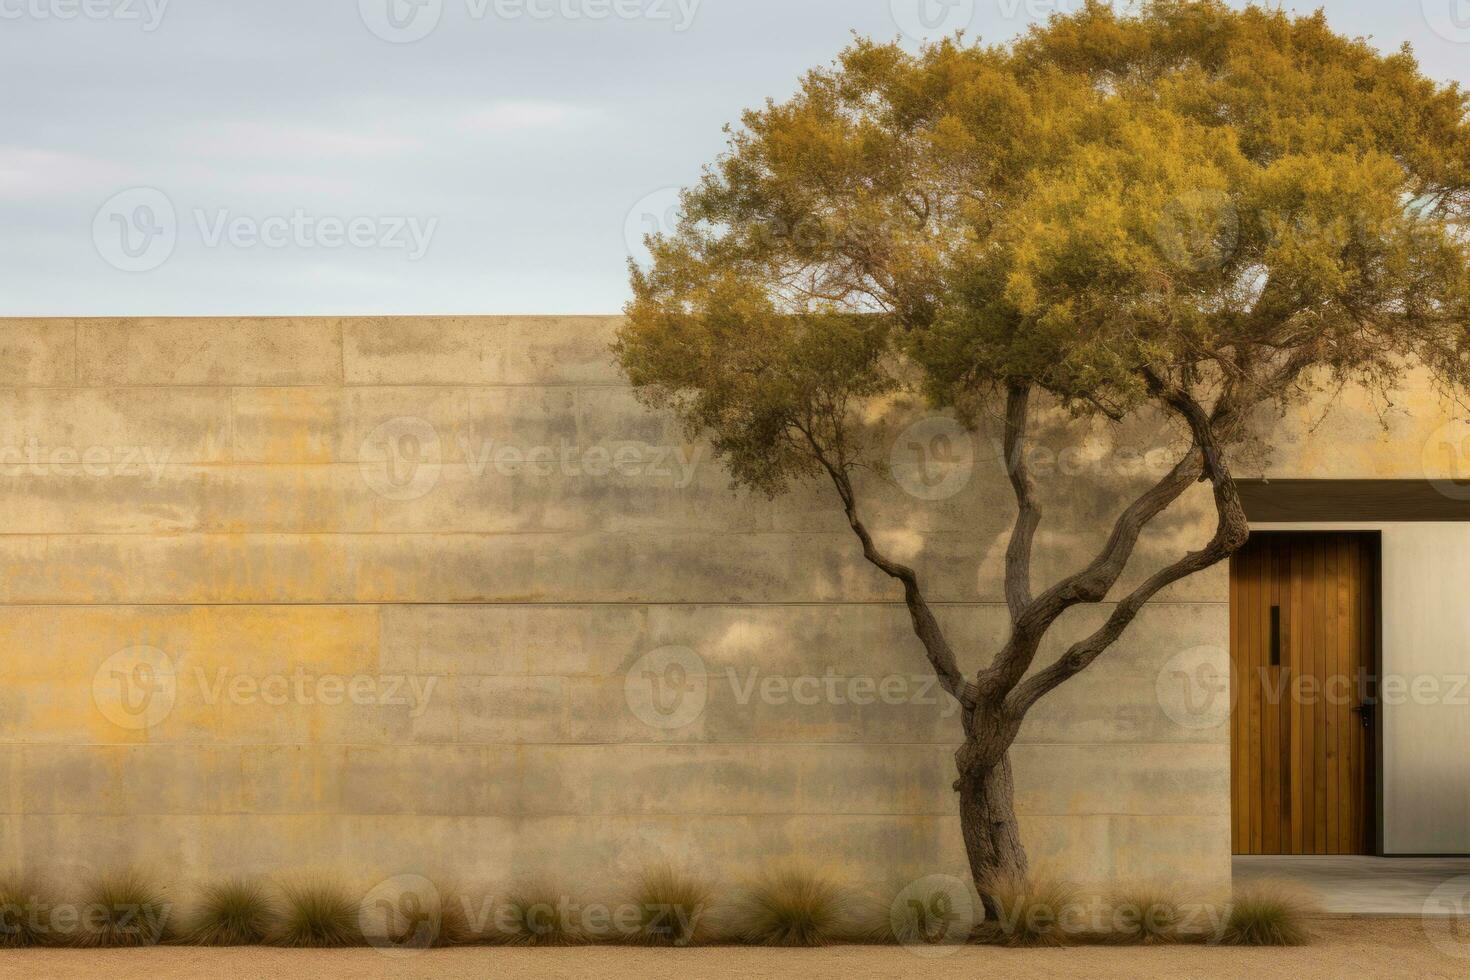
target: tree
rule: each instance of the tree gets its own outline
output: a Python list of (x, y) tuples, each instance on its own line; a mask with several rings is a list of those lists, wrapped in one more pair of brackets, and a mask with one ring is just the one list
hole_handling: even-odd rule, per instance
[[(709, 438), (738, 484), (773, 495), (812, 477), (830, 482), (866, 559), (901, 586), (915, 633), (942, 685), (962, 706), (956, 787), (967, 854), (977, 886), (1028, 870), (1012, 800), (1011, 747), (1032, 706), (1097, 660), (1163, 588), (1225, 560), (1250, 534), (1230, 468), (1263, 409), (1302, 401), (1324, 386), (1362, 385), (1385, 395), (1416, 364), (1456, 392), (1470, 382), (1470, 126), (1466, 94), (1424, 78), (1408, 49), (1388, 55), (1332, 31), (1320, 13), (1303, 19), (1256, 7), (1236, 11), (1215, 0), (1155, 0), (1124, 16), (1095, 1), (1004, 46), (982, 46), (958, 37), (915, 52), (859, 38), (833, 66), (808, 73), (794, 98), (749, 112), (701, 183), (684, 193), (676, 232), (650, 238), (651, 266), (632, 270), (633, 295), (615, 352), (648, 403), (674, 412), (692, 435)], [(876, 462), (861, 419), (897, 392), (913, 390), (972, 425), (989, 412), (999, 420), (1015, 514), (1004, 566), (1010, 633), (984, 666), (968, 674), (927, 601), (920, 575), (883, 552), (865, 522), (854, 476)], [(1180, 432), (1178, 461), (1120, 513), (1099, 553), (1076, 571), (1040, 590), (1032, 585), (1033, 544), (1044, 519), (1027, 457), (1042, 404), (1110, 425), (1141, 416)], [(1114, 594), (1144, 529), (1201, 482), (1212, 490), (1217, 525), (1207, 543)], [(1105, 622), (1051, 663), (1035, 663), (1042, 640), (1069, 608), (1112, 601)]]

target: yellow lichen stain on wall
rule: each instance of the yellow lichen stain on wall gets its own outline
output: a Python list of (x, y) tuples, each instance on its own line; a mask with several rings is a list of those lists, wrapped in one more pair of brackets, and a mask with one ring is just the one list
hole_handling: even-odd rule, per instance
[(345, 461), (352, 458), (343, 413), (344, 393), (339, 389), (308, 387), (285, 387), (281, 388), (255, 388), (235, 393), (236, 455), (242, 461), (308, 464), (321, 464)]
[[(1470, 406), (1456, 403), (1441, 392), (1423, 370), (1411, 370), (1405, 374), (1402, 386), (1385, 397), (1357, 388), (1321, 388), (1309, 403), (1295, 406), (1281, 419), (1273, 413), (1263, 413), (1257, 428), (1269, 448), (1264, 475), (1281, 478), (1348, 479), (1464, 479), (1470, 476), (1470, 445), (1463, 444), (1470, 435)], [(1240, 477), (1262, 476), (1260, 465), (1249, 464), (1237, 468)]]
[[(0, 714), (0, 737), (7, 741), (86, 742), (91, 744), (192, 743), (260, 744), (330, 742), (362, 734), (373, 711), (336, 694), (338, 677), (344, 689), (359, 677), (378, 683), (378, 608), (371, 606), (203, 606), (165, 607), (0, 607), (0, 689), (24, 694), (13, 699), (23, 710)], [(114, 710), (124, 697), (137, 709), (147, 696), (169, 702), (165, 713), (144, 727)], [(152, 655), (131, 651), (157, 651), (172, 669), (172, 681), (138, 673)], [(144, 683), (166, 686), (144, 690)]]

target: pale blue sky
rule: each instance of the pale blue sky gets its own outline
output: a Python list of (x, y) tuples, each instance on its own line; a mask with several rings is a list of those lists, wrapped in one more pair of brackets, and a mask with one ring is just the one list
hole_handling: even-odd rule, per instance
[[(721, 128), (745, 107), (788, 94), (805, 68), (830, 60), (856, 31), (883, 38), (964, 27), (986, 39), (1008, 38), (1071, 0), (0, 0), (0, 91), (5, 92), (0, 139), (0, 315), (612, 313), (625, 302), (627, 242), (669, 205), (671, 188), (691, 182), (724, 145)], [(1322, 0), (1334, 25), (1390, 49), (1411, 41), (1430, 75), (1470, 83), (1470, 0)]]

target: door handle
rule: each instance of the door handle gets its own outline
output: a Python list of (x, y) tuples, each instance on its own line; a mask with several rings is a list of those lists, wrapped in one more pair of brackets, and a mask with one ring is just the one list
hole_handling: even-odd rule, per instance
[(1365, 703), (1352, 709), (1354, 713), (1359, 714), (1364, 729), (1372, 729), (1376, 713), (1376, 705), (1372, 703)]

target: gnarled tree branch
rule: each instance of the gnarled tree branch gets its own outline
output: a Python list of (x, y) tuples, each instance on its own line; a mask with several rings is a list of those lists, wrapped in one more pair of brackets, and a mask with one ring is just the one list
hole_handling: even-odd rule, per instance
[(958, 666), (954, 652), (924, 596), (915, 570), (889, 558), (880, 551), (867, 527), (860, 517), (848, 467), (840, 461), (835, 461), (807, 427), (798, 425), (814, 456), (828, 474), (837, 490), (850, 526), (860, 541), (865, 559), (886, 574), (902, 583), (913, 627), (922, 644), (943, 688), (961, 704), (967, 735), (972, 727), (974, 709), (979, 700), (977, 687), (965, 678)]
[(1014, 689), (1029, 670), (1041, 641), (1048, 629), (1068, 609), (1078, 604), (1101, 602), (1122, 574), (1144, 528), (1199, 479), (1204, 468), (1203, 455), (1196, 444), (1167, 475), (1133, 502), (1118, 519), (1104, 548), (1085, 569), (1064, 579), (1025, 606), (1014, 620), (1011, 635), (991, 666), (981, 673), (979, 687), (997, 703)]
[(1161, 398), (1183, 417), (1189, 425), (1204, 462), (1206, 476), (1213, 485), (1218, 521), (1215, 533), (1207, 545), (1158, 571), (1123, 599), (1098, 631), (1072, 646), (1064, 656), (1020, 685), (1007, 700), (1006, 709), (1013, 717), (1021, 717), (1045, 695), (1092, 664), (1108, 648), (1119, 639), (1149, 600), (1165, 587), (1208, 568), (1229, 557), (1249, 538), (1249, 524), (1216, 435), (1217, 418), (1210, 416), (1189, 393), (1180, 387), (1168, 385), (1155, 377), (1150, 380), (1159, 387)]
[(1035, 535), (1042, 517), (1027, 459), (1031, 387), (1024, 384), (1012, 384), (1008, 390), (1003, 445), (1006, 469), (1018, 504), (1018, 512), (1007, 551), (1005, 577), (1006, 598), (1013, 624), (1032, 601), (1031, 584), (1032, 552)]

